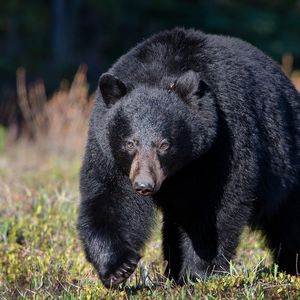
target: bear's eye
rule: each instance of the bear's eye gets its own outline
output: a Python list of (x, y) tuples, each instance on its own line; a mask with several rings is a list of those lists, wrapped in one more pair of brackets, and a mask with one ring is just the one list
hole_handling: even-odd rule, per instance
[(126, 142), (126, 149), (130, 151), (131, 151), (135, 149), (135, 145), (134, 141), (132, 141), (130, 140)]
[(170, 148), (170, 144), (167, 140), (163, 140), (160, 144), (159, 149), (162, 151), (166, 151)]

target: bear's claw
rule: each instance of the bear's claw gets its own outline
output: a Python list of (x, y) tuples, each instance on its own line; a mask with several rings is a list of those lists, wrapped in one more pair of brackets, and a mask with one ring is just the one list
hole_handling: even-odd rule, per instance
[(101, 278), (104, 285), (108, 288), (115, 288), (130, 277), (130, 275), (134, 272), (139, 261), (140, 257), (136, 257), (138, 258), (130, 259), (125, 262), (118, 268), (115, 271), (108, 275)]

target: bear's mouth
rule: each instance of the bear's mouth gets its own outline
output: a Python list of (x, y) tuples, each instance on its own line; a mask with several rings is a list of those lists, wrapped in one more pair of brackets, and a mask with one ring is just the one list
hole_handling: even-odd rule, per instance
[(155, 194), (159, 189), (161, 184), (157, 184), (156, 180), (155, 179), (149, 172), (145, 173), (142, 172), (137, 174), (131, 181), (133, 190), (140, 195), (145, 196), (149, 196)]
[(133, 184), (133, 187), (134, 191), (140, 195), (145, 196), (149, 196), (154, 194), (155, 192), (153, 187), (152, 186), (148, 186), (144, 185), (145, 184), (139, 185)]
[(159, 190), (161, 185), (154, 184), (154, 186), (146, 185), (144, 187), (143, 183), (142, 186), (135, 184), (137, 183), (132, 183), (132, 187), (134, 191), (138, 194), (142, 196), (150, 196), (156, 194)]

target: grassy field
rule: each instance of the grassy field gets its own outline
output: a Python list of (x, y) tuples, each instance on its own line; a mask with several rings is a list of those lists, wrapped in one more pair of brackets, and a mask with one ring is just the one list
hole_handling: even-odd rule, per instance
[[(160, 246), (160, 226), (159, 221), (153, 236), (144, 251), (145, 255), (135, 273), (119, 290), (106, 290), (100, 283), (94, 270), (86, 261), (76, 232), (76, 222), (79, 199), (78, 184), (78, 173), (81, 161), (84, 138), (81, 122), (74, 125), (69, 119), (61, 124), (57, 121), (51, 123), (55, 125), (45, 138), (33, 143), (27, 140), (16, 143), (3, 143), (5, 133), (1, 129), (0, 140), (0, 299), (167, 299), (300, 299), (300, 277), (295, 277), (278, 272), (277, 266), (272, 264), (271, 258), (258, 233), (244, 232), (237, 256), (231, 264), (230, 272), (222, 276), (214, 276), (202, 282), (189, 283), (179, 288), (162, 276), (164, 267)], [(61, 115), (57, 120), (61, 120), (62, 116), (70, 116), (73, 110), (73, 120), (78, 120), (78, 110), (68, 103), (66, 99), (73, 99), (74, 93), (65, 94), (61, 93), (54, 100), (59, 109), (50, 107), (48, 118), (58, 115), (52, 111), (60, 111)], [(57, 132), (61, 135), (67, 129), (66, 124), (74, 130), (70, 132), (71, 141), (65, 138), (59, 143), (56, 138)], [(77, 88), (80, 95), (87, 95), (85, 88)], [(67, 115), (60, 107), (72, 107)], [(78, 141), (74, 136), (78, 137), (78, 131), (83, 137)], [(65, 97), (63, 101), (56, 99)], [(86, 115), (80, 118), (86, 119)]]

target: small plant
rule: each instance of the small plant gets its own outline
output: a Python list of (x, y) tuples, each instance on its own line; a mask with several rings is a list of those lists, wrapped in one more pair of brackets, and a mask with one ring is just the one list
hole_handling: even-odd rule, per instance
[(6, 131), (4, 127), (0, 126), (0, 153), (4, 152), (5, 147), (6, 135)]

